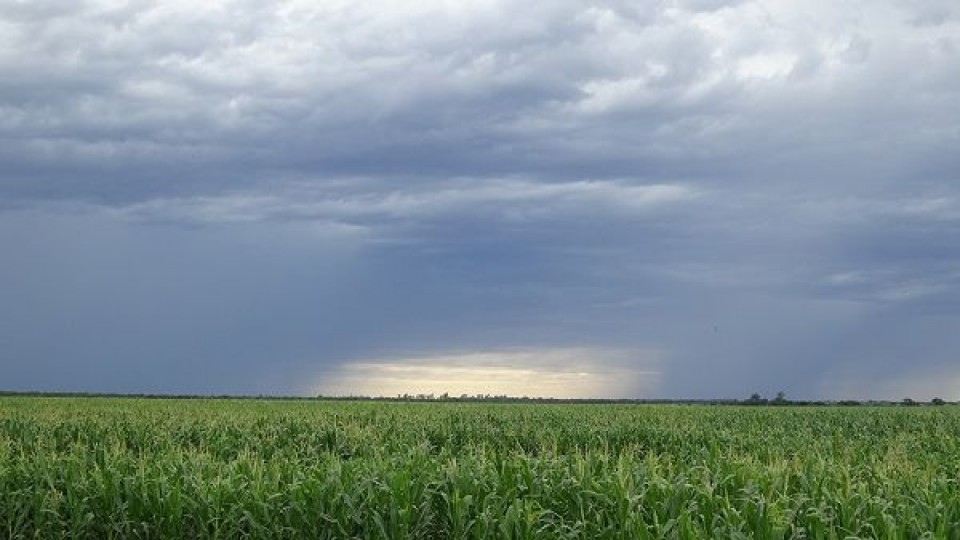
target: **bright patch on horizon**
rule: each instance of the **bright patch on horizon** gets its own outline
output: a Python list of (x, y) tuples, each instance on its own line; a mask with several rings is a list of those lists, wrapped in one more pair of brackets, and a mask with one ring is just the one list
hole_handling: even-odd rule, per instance
[(393, 359), (377, 359), (346, 364), (327, 376), (311, 389), (312, 393), (333, 396), (363, 395), (368, 396), (386, 396), (427, 394), (456, 396), (481, 394), (538, 397), (573, 398), (646, 398), (659, 387), (660, 373), (655, 367), (656, 355), (646, 352), (583, 348), (562, 348), (557, 349), (490, 351)]

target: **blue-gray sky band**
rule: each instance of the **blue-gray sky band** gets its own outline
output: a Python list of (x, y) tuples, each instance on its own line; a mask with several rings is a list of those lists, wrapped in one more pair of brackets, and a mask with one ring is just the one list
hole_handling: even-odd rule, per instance
[(960, 18), (957, 2), (696, 1), (632, 2), (250, 2), (40, 1), (0, 4), (0, 386), (7, 389), (222, 393), (394, 393), (405, 389), (631, 397), (742, 397), (756, 391), (811, 398), (960, 398)]

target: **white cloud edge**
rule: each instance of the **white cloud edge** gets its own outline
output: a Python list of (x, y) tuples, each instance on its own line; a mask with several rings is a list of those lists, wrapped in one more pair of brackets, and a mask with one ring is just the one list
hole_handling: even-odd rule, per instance
[(325, 184), (281, 186), (268, 190), (252, 190), (219, 195), (157, 198), (109, 209), (117, 217), (137, 221), (179, 221), (202, 224), (257, 222), (277, 219), (288, 220), (325, 220), (333, 222), (361, 222), (365, 219), (416, 219), (462, 211), (488, 211), (505, 213), (521, 205), (543, 214), (580, 212), (592, 209), (607, 211), (643, 212), (696, 198), (700, 192), (686, 185), (665, 183), (642, 184), (605, 180), (580, 180), (560, 182), (543, 182), (513, 179), (475, 179), (471, 180), (451, 180), (431, 189), (398, 189), (360, 190), (344, 193), (339, 190), (327, 190)]

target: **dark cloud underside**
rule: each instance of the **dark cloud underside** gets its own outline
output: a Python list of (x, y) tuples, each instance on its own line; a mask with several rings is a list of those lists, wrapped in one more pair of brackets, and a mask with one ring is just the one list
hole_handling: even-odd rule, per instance
[(953, 2), (656, 2), (446, 3), (242, 2), (64, 2), (49, 0), (0, 5), (0, 330), (2, 386), (10, 389), (259, 393), (366, 392), (442, 388), (447, 376), (529, 393), (675, 397), (734, 397), (782, 389), (797, 397), (960, 398), (960, 241), (960, 12)]

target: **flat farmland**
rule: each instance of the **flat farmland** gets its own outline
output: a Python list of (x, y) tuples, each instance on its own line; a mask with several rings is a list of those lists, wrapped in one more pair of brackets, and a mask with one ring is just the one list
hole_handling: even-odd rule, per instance
[(0, 397), (0, 538), (866, 538), (960, 538), (960, 407), (743, 407), (735, 406), (340, 402), (325, 401)]

